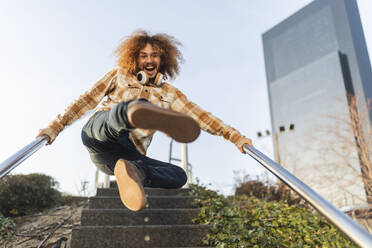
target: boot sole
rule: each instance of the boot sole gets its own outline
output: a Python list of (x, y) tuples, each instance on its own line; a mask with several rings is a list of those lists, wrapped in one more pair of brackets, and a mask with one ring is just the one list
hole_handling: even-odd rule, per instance
[(114, 175), (115, 175), (119, 192), (122, 203), (129, 209), (133, 211), (138, 211), (145, 207), (147, 201), (145, 193), (141, 182), (136, 172), (131, 163), (121, 158), (116, 164), (114, 170)]
[(137, 128), (147, 129), (158, 130), (166, 134), (178, 142), (184, 143), (188, 143), (194, 141), (199, 136), (200, 132), (200, 127), (198, 123), (192, 118), (185, 114), (171, 110), (165, 109), (146, 103), (136, 103), (135, 105), (130, 107), (128, 111), (128, 115), (132, 124)]

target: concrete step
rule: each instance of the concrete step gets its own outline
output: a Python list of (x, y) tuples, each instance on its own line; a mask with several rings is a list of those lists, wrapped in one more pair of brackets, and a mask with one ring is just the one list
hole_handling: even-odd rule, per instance
[[(190, 189), (183, 188), (179, 189), (170, 189), (150, 188), (145, 188), (145, 193), (150, 196), (163, 196), (170, 195), (168, 196), (174, 195), (172, 196), (181, 195), (187, 195), (190, 190)], [(117, 188), (99, 188), (98, 187), (96, 196), (119, 196), (119, 193)]]
[(81, 220), (81, 226), (96, 226), (113, 225), (111, 226), (120, 225), (181, 225), (192, 224), (192, 219), (196, 217), (200, 211), (200, 209), (145, 209), (141, 211), (135, 212), (125, 209), (87, 209), (82, 211)]
[(132, 248), (153, 247), (193, 247), (198, 246), (208, 230), (209, 226), (193, 225), (156, 225), (152, 226), (84, 226), (78, 227), (73, 229), (71, 247), (74, 248), (89, 248), (93, 247), (98, 248), (124, 248), (128, 247)]
[[(195, 196), (147, 196), (148, 204), (146, 208), (166, 209), (173, 208), (190, 208), (192, 203), (196, 198)], [(120, 197), (98, 196), (100, 197), (90, 197), (89, 209), (126, 209), (126, 208), (121, 201)]]

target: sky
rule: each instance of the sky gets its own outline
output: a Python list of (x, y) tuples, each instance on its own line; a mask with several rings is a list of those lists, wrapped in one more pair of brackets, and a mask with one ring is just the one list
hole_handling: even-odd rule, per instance
[[(256, 133), (271, 128), (262, 43), (262, 34), (312, 1), (308, 0), (237, 0), (233, 1), (223, 0), (178, 0), (133, 1), (113, 0), (106, 1), (40, 0), (0, 0), (0, 103), (1, 109), (0, 148), (0, 161), (4, 160), (35, 139), (39, 129), (43, 128), (81, 94), (86, 91), (106, 72), (117, 64), (113, 51), (123, 39), (137, 29), (143, 29), (154, 33), (168, 33), (184, 44), (181, 48), (185, 61), (181, 66), (180, 75), (171, 83), (185, 93), (189, 99), (252, 139), (256, 148), (273, 158), (273, 147), (271, 137), (258, 138)], [(20, 165), (13, 173), (43, 173), (51, 176), (59, 182), (61, 191), (77, 195), (82, 181), (89, 181), (90, 193), (94, 194), (93, 186), (96, 169), (81, 141), (80, 132), (87, 119), (82, 119), (65, 129), (51, 146), (44, 147)], [(193, 174), (201, 183), (226, 194), (233, 193), (234, 171), (242, 171), (253, 176), (262, 174), (266, 171), (247, 155), (241, 154), (233, 144), (220, 137), (203, 132), (197, 140), (188, 145), (189, 161), (193, 167)], [(372, 4), (371, 0), (357, 0), (369, 52), (372, 46)], [(147, 155), (158, 160), (168, 161), (170, 139), (162, 133), (156, 133)], [(181, 158), (181, 145), (177, 143), (173, 145), (173, 157)]]

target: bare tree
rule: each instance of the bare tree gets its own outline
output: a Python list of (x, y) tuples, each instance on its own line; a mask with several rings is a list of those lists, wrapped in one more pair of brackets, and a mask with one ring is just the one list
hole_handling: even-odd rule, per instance
[[(370, 157), (372, 149), (372, 136), (370, 123), (368, 114), (369, 104), (365, 105), (360, 103), (359, 95), (348, 95), (348, 103), (349, 113), (343, 115), (338, 113), (326, 116), (330, 124), (326, 126), (321, 126), (317, 128), (316, 133), (311, 139), (318, 139), (319, 143), (316, 147), (318, 148), (318, 153), (321, 159), (321, 163), (317, 163), (313, 165), (315, 169), (320, 169), (326, 164), (328, 168), (333, 168), (324, 176), (328, 179), (326, 183), (332, 183), (345, 193), (364, 201), (361, 197), (353, 192), (350, 188), (357, 183), (354, 179), (358, 178), (362, 181), (366, 195), (367, 203), (372, 205), (372, 167)], [(324, 184), (324, 178), (322, 179)]]
[(80, 179), (80, 184), (79, 186), (75, 184), (75, 187), (77, 192), (79, 196), (83, 196), (86, 197), (90, 195), (91, 191), (89, 189), (89, 184), (90, 184), (89, 180), (85, 179)]
[[(365, 189), (367, 197), (367, 202), (371, 204), (372, 202), (372, 170), (370, 156), (370, 151), (372, 150), (371, 129), (368, 115), (366, 116), (361, 113), (359, 106), (359, 97), (357, 96), (349, 95), (348, 98), (349, 105), (350, 121), (355, 138), (355, 142), (360, 162), (361, 174)], [(369, 127), (363, 128), (363, 122), (368, 123)], [(367, 109), (369, 109), (369, 103), (367, 103)], [(365, 112), (368, 113), (368, 111)]]

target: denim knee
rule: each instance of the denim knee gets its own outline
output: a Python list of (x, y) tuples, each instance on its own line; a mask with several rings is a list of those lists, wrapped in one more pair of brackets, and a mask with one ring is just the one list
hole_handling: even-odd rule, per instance
[(129, 130), (133, 129), (128, 120), (127, 113), (128, 106), (129, 102), (121, 102), (117, 104), (109, 111), (108, 120), (108, 122), (109, 126), (115, 130), (117, 132), (119, 132), (123, 130)]
[(132, 130), (135, 128), (129, 123), (127, 114), (128, 106), (131, 102), (139, 101), (143, 101), (148, 102), (148, 100), (143, 98), (139, 98), (139, 99), (132, 100), (125, 102), (121, 102), (117, 104), (111, 109), (109, 113), (108, 120), (109, 126), (115, 130), (117, 132), (119, 132), (123, 130)]

